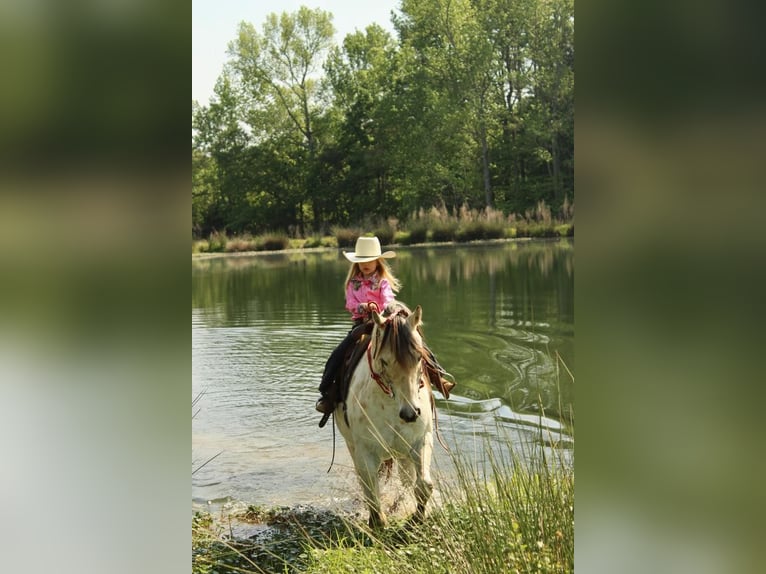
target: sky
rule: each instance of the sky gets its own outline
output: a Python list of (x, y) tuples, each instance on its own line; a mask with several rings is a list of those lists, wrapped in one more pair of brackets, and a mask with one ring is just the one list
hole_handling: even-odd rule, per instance
[(336, 30), (335, 40), (338, 45), (346, 35), (356, 30), (364, 30), (370, 23), (376, 23), (393, 33), (390, 12), (399, 8), (399, 0), (283, 0), (269, 2), (262, 0), (192, 0), (192, 98), (204, 106), (208, 103), (217, 79), (221, 72), (225, 61), (228, 43), (234, 39), (240, 22), (244, 20), (253, 24), (260, 33), (265, 17), (271, 13), (296, 12), (302, 4), (311, 9), (319, 8), (334, 14), (333, 23)]

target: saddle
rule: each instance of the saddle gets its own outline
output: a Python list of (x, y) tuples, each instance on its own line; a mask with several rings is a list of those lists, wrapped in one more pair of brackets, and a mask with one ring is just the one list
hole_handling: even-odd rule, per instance
[(336, 380), (338, 381), (337, 390), (336, 403), (345, 403), (348, 393), (351, 377), (357, 365), (369, 346), (372, 332), (374, 324), (371, 320), (356, 327), (353, 332), (354, 338), (354, 343), (347, 349)]

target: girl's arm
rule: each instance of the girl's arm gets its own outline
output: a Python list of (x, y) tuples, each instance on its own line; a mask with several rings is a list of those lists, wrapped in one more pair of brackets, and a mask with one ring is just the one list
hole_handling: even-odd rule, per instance
[(346, 287), (346, 303), (345, 308), (355, 316), (362, 314), (363, 311), (360, 311), (359, 305), (366, 304), (366, 301), (361, 301), (358, 296), (359, 291), (355, 290), (351, 282), (349, 281)]
[(382, 305), (380, 312), (391, 302), (396, 298), (389, 283), (386, 279), (382, 279), (379, 285), (380, 297)]

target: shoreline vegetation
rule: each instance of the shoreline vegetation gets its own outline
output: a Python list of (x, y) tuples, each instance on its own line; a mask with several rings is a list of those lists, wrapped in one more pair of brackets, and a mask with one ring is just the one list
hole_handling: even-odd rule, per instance
[(534, 210), (527, 211), (523, 216), (505, 215), (499, 211), (489, 209), (478, 211), (464, 207), (456, 214), (450, 214), (444, 207), (421, 210), (404, 223), (390, 217), (385, 221), (354, 227), (333, 227), (328, 234), (310, 234), (300, 237), (283, 232), (266, 233), (254, 236), (249, 234), (230, 236), (223, 232), (213, 232), (206, 238), (192, 238), (192, 255), (217, 253), (222, 254), (283, 251), (323, 248), (353, 248), (357, 238), (365, 233), (375, 235), (380, 239), (382, 245), (418, 245), (428, 243), (463, 243), (478, 241), (529, 238), (554, 238), (574, 236), (574, 205), (565, 200), (560, 213), (555, 216), (544, 202), (539, 202)]
[(566, 460), (558, 446), (554, 446), (549, 455), (536, 455), (532, 463), (513, 453), (497, 454), (486, 448), (478, 464), (471, 453), (451, 455), (454, 479), (437, 479), (440, 503), (431, 502), (424, 523), (414, 525), (403, 517), (394, 517), (390, 526), (382, 530), (369, 530), (363, 513), (339, 512), (309, 506), (279, 507), (248, 506), (245, 510), (218, 516), (202, 511), (195, 512), (192, 519), (192, 574), (233, 573), (289, 573), (328, 574), (339, 572), (402, 573), (492, 574), (499, 572), (574, 573), (574, 473), (572, 459)]

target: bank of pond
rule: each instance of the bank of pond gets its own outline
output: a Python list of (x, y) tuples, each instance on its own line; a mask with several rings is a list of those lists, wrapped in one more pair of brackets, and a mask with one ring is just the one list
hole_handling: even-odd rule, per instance
[[(574, 571), (574, 473), (570, 463), (558, 458), (522, 463), (518, 458), (499, 460), (491, 455), (480, 464), (455, 456), (454, 479), (437, 483), (438, 496), (421, 524), (407, 521), (408, 501), (393, 500), (394, 520), (385, 529), (369, 530), (363, 511), (334, 511), (309, 506), (279, 507), (248, 506), (237, 511), (214, 513), (197, 511), (192, 518), (192, 571), (199, 574), (217, 572), (298, 573), (373, 572), (377, 574), (425, 573), (476, 574), (507, 572), (566, 573)], [(394, 477), (389, 479), (388, 490), (396, 490)]]
[(457, 217), (435, 208), (429, 212), (424, 212), (405, 223), (393, 221), (354, 227), (334, 227), (329, 234), (307, 234), (303, 237), (292, 237), (284, 232), (230, 235), (225, 232), (214, 231), (203, 237), (192, 237), (192, 253), (227, 253), (319, 248), (352, 248), (358, 236), (366, 234), (376, 235), (383, 245), (417, 245), (425, 243), (465, 243), (474, 241), (525, 238), (543, 238), (574, 237), (573, 206), (563, 217), (553, 217), (545, 204), (521, 218), (489, 210), (480, 212), (464, 211)]

